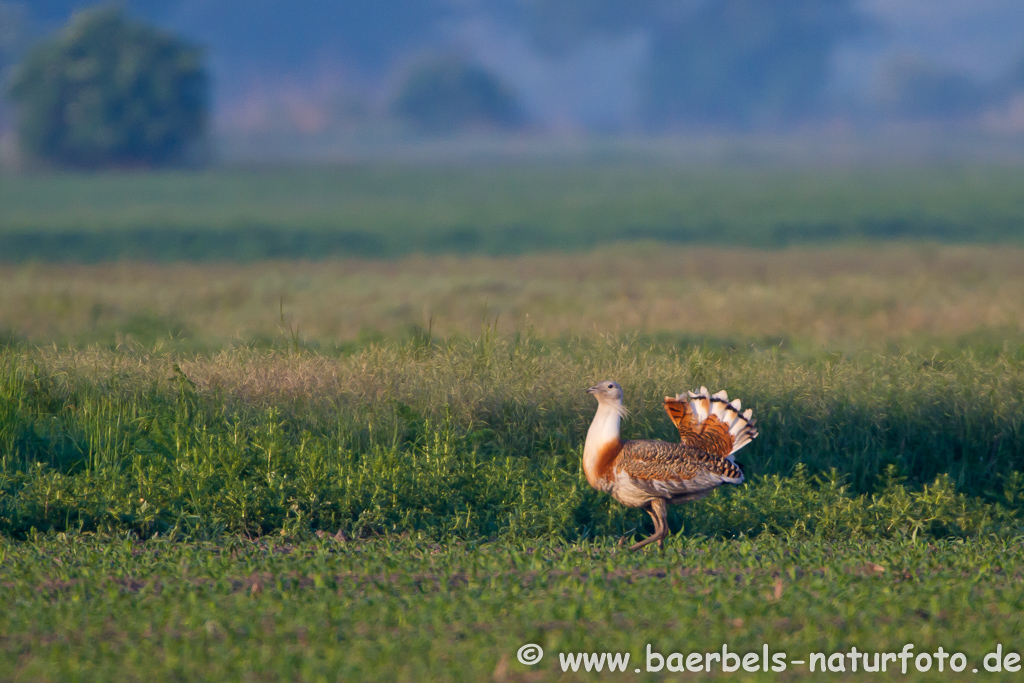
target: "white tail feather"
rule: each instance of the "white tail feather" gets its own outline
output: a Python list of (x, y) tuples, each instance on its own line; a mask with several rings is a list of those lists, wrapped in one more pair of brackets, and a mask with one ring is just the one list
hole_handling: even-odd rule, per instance
[(733, 440), (733, 445), (729, 458), (759, 434), (753, 418), (753, 411), (749, 408), (741, 412), (742, 406), (741, 400), (737, 398), (730, 402), (726, 391), (723, 390), (711, 395), (705, 386), (701, 386), (698, 392), (690, 391), (676, 395), (676, 401), (688, 401), (698, 423), (703, 423), (709, 415), (713, 415), (729, 428), (729, 433)]

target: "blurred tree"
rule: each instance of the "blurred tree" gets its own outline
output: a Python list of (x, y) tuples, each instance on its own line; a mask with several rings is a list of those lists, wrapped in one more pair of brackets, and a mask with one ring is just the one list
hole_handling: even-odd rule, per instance
[(118, 10), (106, 8), (79, 13), (57, 37), (36, 47), (16, 70), (10, 92), (19, 109), (19, 135), (23, 152), (50, 163), (86, 168), (133, 165), (160, 165), (188, 160), (202, 151), (207, 126), (208, 106), (208, 79), (204, 69), (201, 50), (146, 25), (131, 22)]
[(709, 0), (665, 23), (654, 32), (651, 61), (646, 87), (645, 115), (649, 123), (657, 127), (679, 122), (716, 126), (751, 127), (776, 124), (814, 112), (828, 77), (831, 57), (838, 41), (860, 30), (864, 24), (856, 11), (854, 0)]
[(520, 125), (524, 119), (520, 106), (515, 97), (496, 76), (479, 66), (456, 58), (442, 58), (423, 62), (412, 70), (406, 78), (392, 107), (393, 113), (422, 132), (436, 134), (450, 133), (460, 129), (475, 128), (508, 129)]

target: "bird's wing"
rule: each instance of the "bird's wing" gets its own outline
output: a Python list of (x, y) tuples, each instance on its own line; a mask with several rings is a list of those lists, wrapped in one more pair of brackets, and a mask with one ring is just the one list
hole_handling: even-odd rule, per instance
[(741, 403), (738, 399), (730, 402), (724, 390), (710, 396), (706, 387), (701, 387), (700, 391), (674, 397), (665, 396), (665, 409), (680, 433), (682, 443), (718, 457), (726, 458), (752, 440), (758, 434), (750, 409), (740, 413)]
[(742, 470), (729, 459), (704, 452), (688, 445), (649, 440), (623, 441), (618, 466), (630, 479), (634, 485), (653, 494), (667, 497), (709, 490), (725, 483), (740, 484), (744, 478)]

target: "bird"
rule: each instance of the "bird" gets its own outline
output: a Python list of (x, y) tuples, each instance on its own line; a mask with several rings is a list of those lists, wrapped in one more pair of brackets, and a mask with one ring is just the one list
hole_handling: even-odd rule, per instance
[(583, 470), (590, 487), (607, 493), (626, 507), (644, 508), (653, 519), (655, 530), (651, 536), (632, 545), (629, 550), (635, 551), (656, 541), (662, 549), (669, 532), (667, 506), (701, 499), (722, 484), (740, 485), (744, 480), (743, 471), (735, 461), (734, 454), (758, 435), (751, 408), (741, 413), (742, 402), (738, 399), (730, 401), (725, 390), (711, 395), (703, 385), (699, 390), (665, 397), (664, 406), (682, 438), (678, 443), (655, 440), (621, 440), (619, 423), (626, 416), (621, 385), (613, 381), (603, 381), (586, 389), (598, 402), (596, 414), (588, 430), (583, 452)]

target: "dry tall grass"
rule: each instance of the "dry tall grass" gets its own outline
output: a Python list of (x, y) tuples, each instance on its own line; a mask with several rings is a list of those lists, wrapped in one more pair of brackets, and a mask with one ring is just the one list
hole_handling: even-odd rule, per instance
[(215, 346), (239, 339), (280, 338), (282, 327), (303, 338), (329, 344), (354, 338), (369, 331), (390, 333), (415, 326), (432, 327), (436, 335), (478, 334), (483, 323), (496, 321), (500, 333), (530, 328), (540, 335), (632, 332), (801, 339), (827, 344), (897, 340), (915, 336), (954, 337), (992, 329), (1015, 335), (1024, 332), (1024, 248), (901, 245), (771, 251), (623, 245), (579, 255), (546, 254), (512, 258), (416, 256), (399, 260), (357, 260), (206, 265), (184, 264), (32, 265), (0, 267), (0, 329), (31, 342), (70, 341), (85, 342), (132, 338), (145, 343), (173, 337), (191, 338)]

